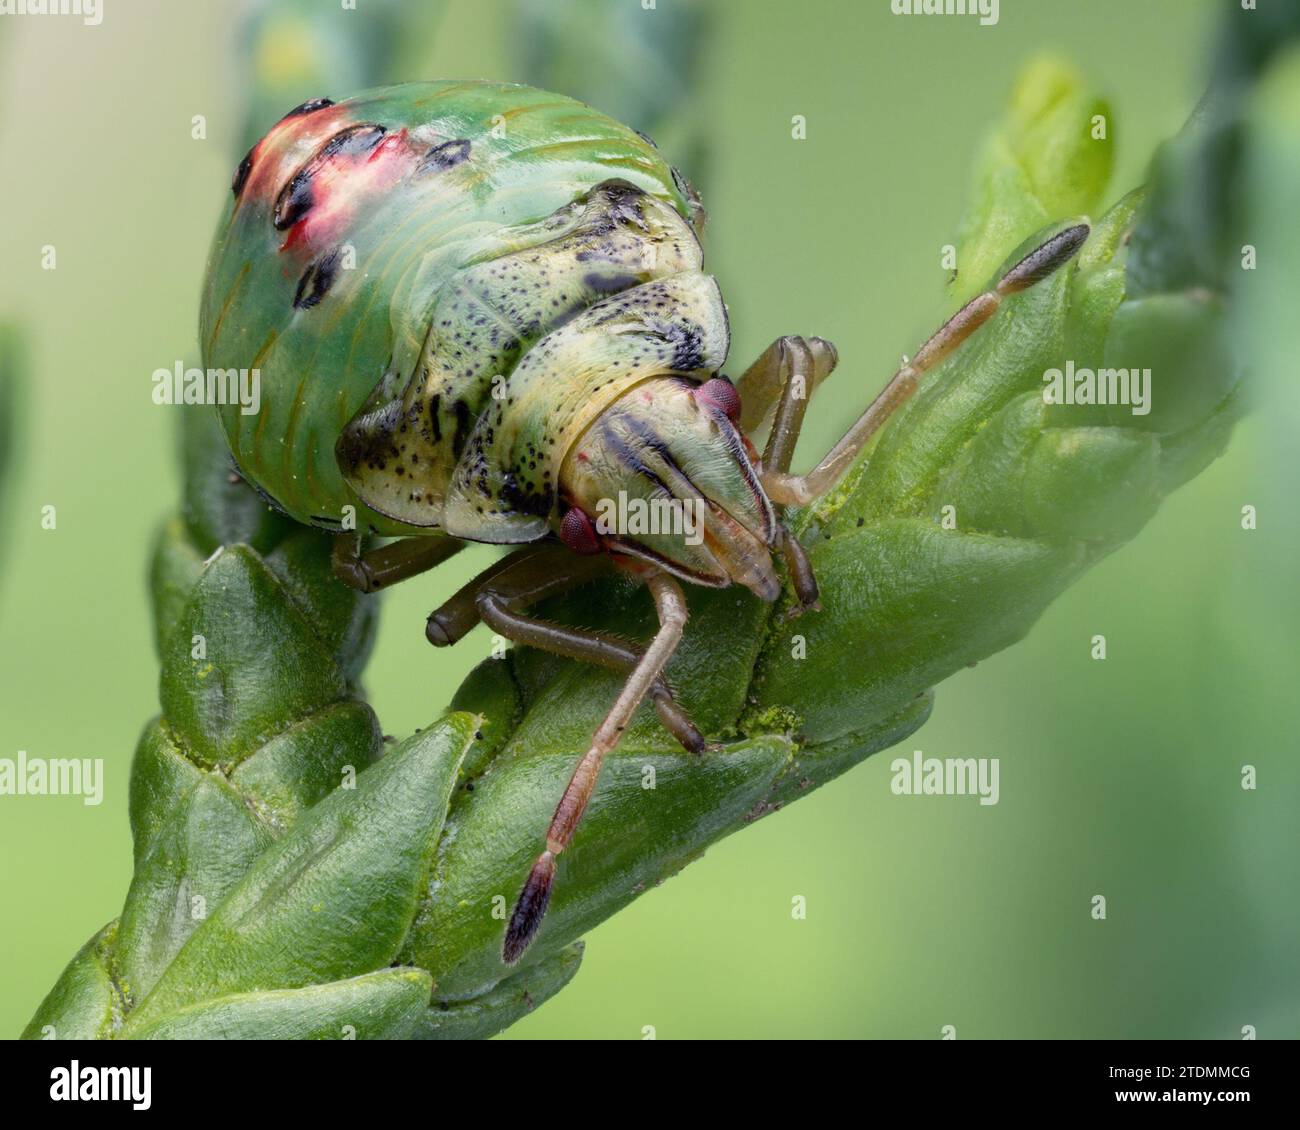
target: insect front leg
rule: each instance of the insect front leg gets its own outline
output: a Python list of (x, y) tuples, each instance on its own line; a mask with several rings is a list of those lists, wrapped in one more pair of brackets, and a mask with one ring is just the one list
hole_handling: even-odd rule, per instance
[[(462, 639), (479, 621), (512, 642), (614, 670), (631, 671), (643, 660), (644, 651), (613, 634), (551, 622), (526, 614), (521, 610), (546, 598), (573, 589), (609, 571), (608, 560), (603, 557), (581, 557), (560, 546), (529, 546), (501, 559), (478, 575), (430, 615), (425, 636), (436, 646), (448, 646)], [(704, 738), (674, 696), (661, 672), (650, 685), (649, 692), (663, 727), (689, 752), (699, 753), (708, 748)]]
[[(814, 389), (832, 373), (839, 359), (833, 343), (816, 337), (785, 336), (774, 341), (736, 383), (741, 396), (741, 426), (747, 433), (757, 429), (775, 408), (774, 418), (762, 458), (763, 469), (775, 468), (782, 472), (788, 471), (810, 397)], [(793, 612), (819, 608), (819, 592), (810, 562), (802, 546), (782, 522), (780, 546), (799, 602)]]
[(569, 845), (593, 791), (605, 756), (616, 746), (637, 707), (659, 678), (679, 643), (687, 618), (687, 607), (681, 587), (668, 573), (654, 572), (645, 581), (653, 597), (660, 624), (659, 630), (636, 664), (617, 699), (595, 733), (589, 749), (575, 769), (555, 811), (546, 838), (546, 847), (534, 864), (515, 905), (504, 939), (503, 959), (507, 965), (518, 961), (536, 934), (549, 903), (557, 858)]
[(775, 409), (775, 417), (763, 458), (764, 466), (771, 465), (789, 448), (783, 459), (787, 470), (808, 400), (817, 387), (833, 372), (838, 361), (838, 352), (832, 343), (821, 338), (789, 335), (776, 339), (750, 366), (735, 383), (741, 398), (740, 427), (749, 435), (755, 434)]
[[(805, 505), (817, 499), (834, 485), (875, 433), (915, 392), (923, 375), (949, 355), (996, 312), (1004, 298), (1021, 291), (1048, 277), (1072, 258), (1086, 240), (1090, 229), (1086, 223), (1064, 228), (1018, 262), (990, 289), (967, 303), (919, 348), (915, 355), (897, 371), (869, 407), (813, 470), (802, 476), (788, 474), (788, 459), (794, 445), (778, 446), (778, 452), (785, 455), (786, 464), (765, 465), (759, 478), (773, 503)], [(792, 417), (801, 422), (801, 409)]]
[(458, 553), (465, 546), (464, 542), (446, 536), (408, 537), (365, 552), (361, 549), (363, 537), (356, 533), (346, 533), (335, 536), (331, 556), (333, 573), (338, 580), (364, 593), (370, 593), (429, 570)]

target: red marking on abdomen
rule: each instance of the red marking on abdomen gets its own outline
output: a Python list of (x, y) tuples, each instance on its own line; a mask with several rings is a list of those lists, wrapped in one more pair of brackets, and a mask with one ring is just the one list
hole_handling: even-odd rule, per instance
[(354, 220), (362, 204), (389, 190), (409, 172), (418, 156), (410, 144), (407, 130), (386, 136), (366, 154), (351, 154), (344, 152), (327, 157), (312, 170), (310, 190), (311, 202), (303, 217), (290, 228), (288, 235), (280, 247), (281, 251), (303, 248), (310, 252), (333, 245), (341, 241)]

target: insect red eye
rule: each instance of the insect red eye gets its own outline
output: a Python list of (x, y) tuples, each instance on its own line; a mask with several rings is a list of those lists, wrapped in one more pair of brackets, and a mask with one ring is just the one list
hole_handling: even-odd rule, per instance
[(695, 397), (702, 403), (708, 404), (720, 410), (734, 422), (738, 420), (741, 408), (741, 397), (730, 381), (724, 378), (716, 377), (707, 381), (695, 390)]
[(602, 546), (596, 530), (589, 516), (578, 507), (571, 507), (562, 518), (559, 534), (561, 541), (574, 552), (584, 555), (591, 555), (601, 552)]

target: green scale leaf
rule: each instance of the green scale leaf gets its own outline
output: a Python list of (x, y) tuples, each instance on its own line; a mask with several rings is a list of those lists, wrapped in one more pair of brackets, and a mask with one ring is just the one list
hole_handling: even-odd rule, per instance
[(203, 1040), (228, 1039), (403, 1039), (411, 1036), (427, 1012), (432, 979), (422, 970), (394, 968), (345, 980), (295, 989), (233, 994), (177, 1009), (152, 1022), (130, 1029), (132, 1039)]
[(302, 816), (291, 832), (257, 857), (244, 876), (194, 932), (127, 1023), (128, 1034), (181, 1007), (236, 993), (322, 984), (381, 968), (394, 960), (414, 912), (456, 774), (477, 725), (475, 718), (460, 713), (404, 742), (356, 779), (354, 787), (341, 786)]

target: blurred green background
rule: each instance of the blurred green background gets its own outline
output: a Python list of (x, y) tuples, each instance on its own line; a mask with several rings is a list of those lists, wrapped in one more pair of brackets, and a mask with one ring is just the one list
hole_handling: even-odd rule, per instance
[[(960, 1037), (1238, 1037), (1248, 1024), (1262, 1037), (1300, 1037), (1300, 934), (1294, 638), (1276, 623), (1295, 612), (1279, 512), (1295, 473), (1259, 415), (1239, 426), (1228, 454), (1167, 503), (1150, 527), (1060, 600), (1024, 643), (942, 686), (933, 719), (896, 753), (1001, 758), (1001, 803), (989, 808), (963, 797), (893, 797), (887, 752), (773, 819), (760, 822), (594, 932), (575, 983), (508, 1033), (519, 1037), (717, 1037), (936, 1037), (950, 1024)], [(173, 411), (151, 403), (151, 372), (193, 355), (203, 258), (236, 160), (246, 99), (234, 4), (109, 0), (102, 27), (60, 17), (0, 21), (1, 313), (24, 324), (30, 364), (0, 572), (0, 756), (103, 757), (106, 799), (0, 797), (0, 1035), (15, 1035), (79, 945), (119, 910), (132, 868), (126, 809), (129, 762), (142, 725), (158, 708), (145, 575), (150, 536), (177, 499)], [(828, 446), (895, 365), (945, 314), (940, 248), (955, 237), (972, 156), (1020, 65), (1044, 48), (1067, 54), (1112, 101), (1119, 158), (1110, 200), (1139, 181), (1154, 144), (1178, 128), (1199, 96), (1212, 37), (1212, 4), (1185, 0), (1006, 0), (994, 28), (971, 19), (892, 17), (887, 0), (716, 0), (698, 99), (706, 167), (693, 171), (711, 216), (705, 249), (731, 306), (734, 372), (780, 333), (822, 334), (838, 343), (842, 369), (814, 402), (800, 451), (804, 463)], [(424, 615), (487, 560), (477, 549), (389, 594), (366, 685), (387, 733), (402, 734), (433, 719), (491, 642), (481, 630), (445, 654), (424, 643)], [(409, 77), (518, 77), (508, 6), (498, 0), (451, 0), (430, 48), (407, 47)], [(1261, 506), (1259, 530), (1239, 528), (1244, 504)], [(1109, 658), (1090, 659), (1092, 635), (1107, 636)], [(790, 139), (793, 114), (807, 116), (807, 141)], [(1258, 767), (1259, 789), (1239, 787), (1245, 763)], [(57, 270), (41, 270), (42, 245), (56, 246)], [(57, 530), (40, 528), (44, 505), (57, 506)], [(1107, 920), (1090, 917), (1095, 894), (1107, 896)], [(206, 115), (207, 139), (191, 138), (196, 114)], [(791, 918), (795, 895), (807, 898), (807, 919)]]

